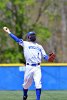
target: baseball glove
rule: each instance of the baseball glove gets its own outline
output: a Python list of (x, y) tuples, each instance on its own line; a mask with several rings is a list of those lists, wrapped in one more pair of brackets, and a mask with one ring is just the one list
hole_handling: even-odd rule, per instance
[(50, 53), (49, 56), (48, 62), (53, 62), (56, 56), (54, 53)]

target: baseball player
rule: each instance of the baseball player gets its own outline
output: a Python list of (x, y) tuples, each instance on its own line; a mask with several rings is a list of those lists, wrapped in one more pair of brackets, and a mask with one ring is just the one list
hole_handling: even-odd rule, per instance
[(55, 60), (55, 55), (56, 54), (52, 53), (49, 55), (48, 56), (42, 46), (37, 43), (36, 42), (36, 33), (34, 32), (29, 32), (27, 33), (27, 37), (28, 41), (23, 41), (23, 39), (20, 39), (13, 34), (9, 29), (10, 28), (4, 27), (4, 29), (3, 27), (4, 31), (8, 33), (11, 38), (12, 38), (20, 45), (24, 48), (24, 54), (26, 62), (25, 72), (24, 76), (23, 91), (23, 100), (27, 100), (28, 94), (27, 95), (28, 89), (31, 85), (33, 80), (34, 80), (36, 89), (36, 100), (40, 100), (41, 90), (42, 86), (41, 81), (41, 69), (40, 67), (41, 61), (42, 56), (46, 61), (53, 62), (54, 58)]

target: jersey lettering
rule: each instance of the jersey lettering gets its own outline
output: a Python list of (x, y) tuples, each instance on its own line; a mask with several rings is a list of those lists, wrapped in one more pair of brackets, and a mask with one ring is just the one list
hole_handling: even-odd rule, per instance
[(41, 51), (41, 49), (37, 47), (33, 46), (29, 46), (29, 49), (35, 49)]

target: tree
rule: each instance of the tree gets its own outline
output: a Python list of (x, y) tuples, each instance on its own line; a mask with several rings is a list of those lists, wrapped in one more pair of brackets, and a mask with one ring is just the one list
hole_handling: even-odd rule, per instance
[[(33, 0), (22, 0), (24, 1), (18, 0), (20, 1), (16, 0), (6, 0), (5, 4), (4, 1), (0, 2), (0, 5), (2, 5), (4, 6), (0, 6), (2, 14), (2, 16), (4, 16), (1, 20), (2, 23), (1, 26), (2, 27), (5, 25), (9, 27), (19, 38), (22, 38), (23, 37), (25, 32), (27, 32), (31, 30), (34, 30), (34, 28), (37, 33), (39, 32), (40, 34), (40, 32), (44, 34), (44, 30), (45, 31), (48, 33), (49, 33), (48, 29), (43, 27), (42, 26), (37, 24), (38, 21), (40, 16), (38, 15), (36, 20), (35, 23), (32, 23), (32, 19), (31, 21), (29, 17), (28, 18), (29, 14), (28, 15), (26, 11), (28, 10), (25, 8), (32, 8), (32, 6), (34, 7), (36, 3), (35, 4), (36, 0), (32, 1)], [(23, 62), (24, 60), (24, 58), (21, 56), (19, 56), (22, 49), (19, 45), (19, 47), (16, 46), (17, 45), (15, 42), (11, 42), (11, 39), (10, 39), (5, 35), (1, 38), (3, 38), (7, 37), (6, 40), (7, 40), (6, 45), (7, 43), (7, 48), (5, 45), (4, 48), (2, 47), (1, 51), (1, 55), (2, 55), (0, 60), (1, 64), (3, 62), (5, 62), (4, 58), (5, 60), (6, 58), (6, 62)], [(42, 3), (40, 2), (41, 4), (39, 10), (39, 12), (40, 14), (40, 10), (42, 5), (44, 1), (42, 1)], [(32, 24), (30, 27), (29, 23)], [(19, 48), (19, 52), (18, 54), (18, 50)], [(43, 36), (42, 37), (44, 40)], [(3, 41), (2, 39), (0, 40)], [(4, 41), (5, 42), (5, 38)], [(1, 45), (3, 46), (3, 44)], [(15, 49), (15, 45), (16, 47)], [(21, 59), (23, 58), (23, 60)], [(41, 38), (41, 35), (40, 36)], [(47, 35), (46, 36), (47, 38)]]
[[(66, 5), (65, 7), (66, 3), (67, 5), (66, 0), (34, 0), (7, 0), (4, 2), (5, 1), (0, 2), (0, 27), (2, 28), (4, 25), (10, 28), (12, 32), (20, 38), (25, 38), (27, 32), (30, 31), (34, 31), (36, 32), (38, 37), (37, 41), (41, 43), (46, 49), (47, 53), (49, 53), (49, 51), (53, 51), (55, 52), (57, 56), (56, 58), (56, 62), (66, 62), (66, 54), (67, 56), (66, 49), (66, 29), (67, 25), (66, 20)], [(7, 37), (7, 36), (1, 29), (0, 34), (0, 43), (1, 41), (0, 49), (1, 47), (0, 54), (0, 63), (7, 62), (7, 63), (12, 62), (12, 63), (16, 62), (25, 62), (24, 59), (22, 51), (23, 48), (19, 46), (13, 41)], [(64, 27), (61, 27), (64, 22)]]

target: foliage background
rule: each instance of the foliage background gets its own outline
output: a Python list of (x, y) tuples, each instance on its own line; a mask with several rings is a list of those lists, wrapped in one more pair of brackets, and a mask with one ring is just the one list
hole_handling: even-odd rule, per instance
[(54, 52), (56, 55), (55, 63), (56, 62), (67, 62), (67, 0), (0, 0), (0, 63), (25, 63), (24, 57), (23, 54), (23, 48), (21, 47), (14, 41), (3, 31), (3, 27), (6, 26), (10, 28), (11, 32), (12, 32), (17, 36), (20, 38), (23, 38), (25, 41), (26, 33), (29, 31), (35, 31), (37, 34), (37, 42), (43, 45), (44, 48), (49, 55), (50, 52)]

